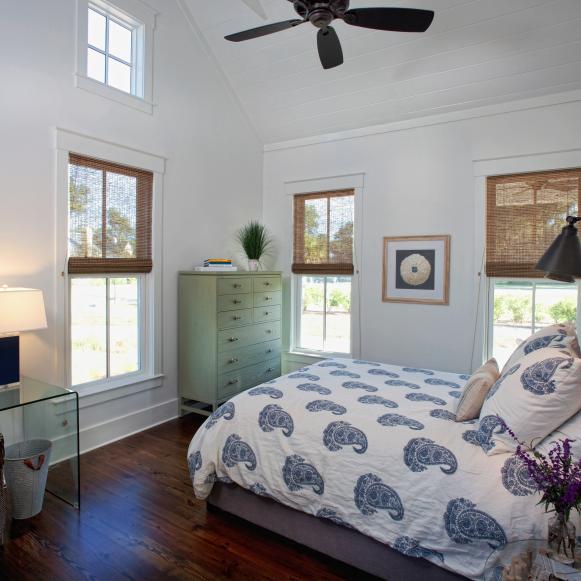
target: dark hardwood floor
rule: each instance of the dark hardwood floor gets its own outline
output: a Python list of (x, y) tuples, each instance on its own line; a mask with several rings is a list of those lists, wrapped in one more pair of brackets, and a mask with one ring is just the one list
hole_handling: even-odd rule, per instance
[(191, 415), (162, 425), (83, 455), (81, 460), (82, 480), (82, 508), (79, 512), (47, 493), (42, 514), (26, 521), (18, 521), (13, 528), (11, 541), (0, 553), (0, 579), (45, 581), (86, 579), (99, 580), (135, 579), (139, 581), (161, 579), (289, 579), (372, 579), (364, 574), (241, 520), (218, 511), (208, 512), (205, 503), (194, 498), (186, 464), (187, 445), (202, 421)]

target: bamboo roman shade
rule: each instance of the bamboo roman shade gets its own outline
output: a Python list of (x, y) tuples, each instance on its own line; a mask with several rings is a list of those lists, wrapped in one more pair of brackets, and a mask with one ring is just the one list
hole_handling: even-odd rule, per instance
[(581, 169), (551, 171), (490, 177), (487, 180), (486, 268), (487, 277), (543, 278), (544, 273), (535, 269), (535, 265), (564, 226), (566, 215), (577, 214), (581, 189)]
[(77, 155), (69, 154), (69, 249), (68, 272), (76, 274), (133, 273), (145, 273), (152, 271), (152, 200), (153, 174), (150, 172)]
[(301, 274), (350, 275), (354, 273), (353, 258), (354, 194), (353, 190), (338, 191), (295, 195), (294, 200), (294, 236), (292, 273)]

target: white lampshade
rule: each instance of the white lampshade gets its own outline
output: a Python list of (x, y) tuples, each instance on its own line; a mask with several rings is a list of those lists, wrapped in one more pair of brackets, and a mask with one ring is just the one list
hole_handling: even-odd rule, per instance
[(24, 288), (12, 288), (4, 287), (0, 289), (0, 333), (7, 333), (20, 332), (46, 328), (47, 324), (42, 290)]

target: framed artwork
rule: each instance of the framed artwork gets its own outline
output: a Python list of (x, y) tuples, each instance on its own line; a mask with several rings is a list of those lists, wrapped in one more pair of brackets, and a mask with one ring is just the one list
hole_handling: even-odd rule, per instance
[(445, 235), (434, 236), (383, 237), (383, 248), (382, 299), (385, 302), (401, 302), (445, 305), (449, 305), (449, 271), (450, 235)]

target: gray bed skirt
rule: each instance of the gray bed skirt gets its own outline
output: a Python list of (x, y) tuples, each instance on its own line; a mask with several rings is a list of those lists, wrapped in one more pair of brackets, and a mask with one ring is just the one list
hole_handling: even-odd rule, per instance
[(421, 558), (408, 557), (375, 540), (356, 531), (287, 507), (270, 499), (258, 496), (236, 485), (218, 483), (214, 485), (212, 492), (207, 501), (210, 505), (232, 514), (366, 572), (390, 581), (453, 581), (467, 578), (441, 568)]

